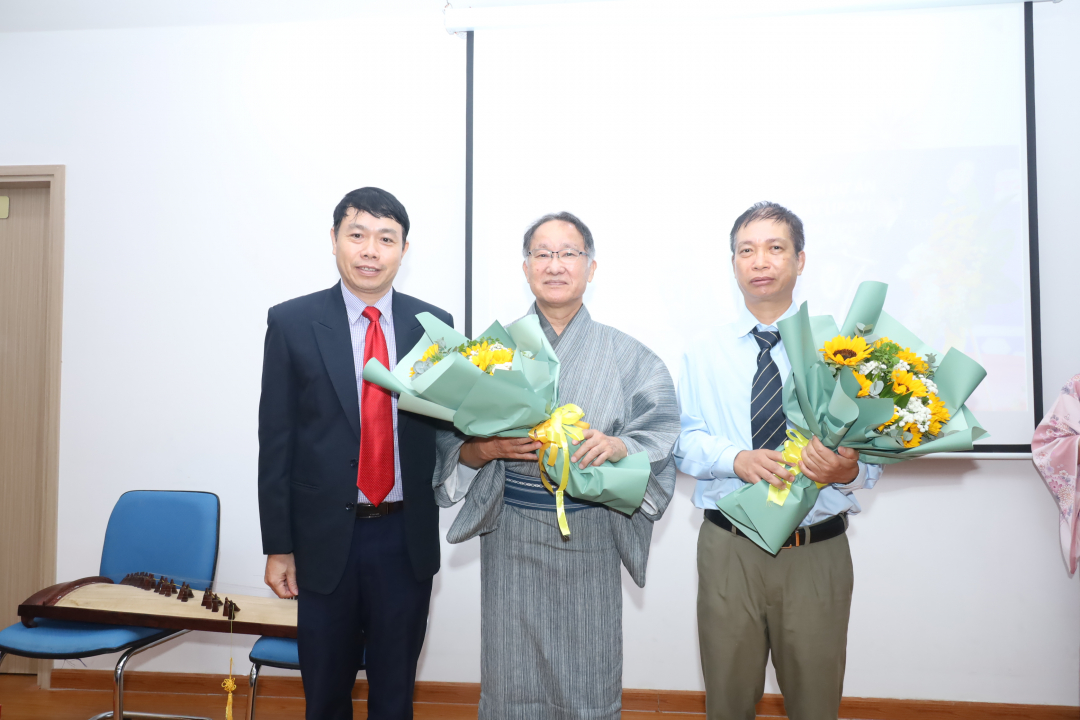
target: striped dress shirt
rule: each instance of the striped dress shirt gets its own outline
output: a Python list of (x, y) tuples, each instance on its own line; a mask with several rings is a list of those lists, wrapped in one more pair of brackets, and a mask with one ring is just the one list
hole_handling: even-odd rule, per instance
[[(352, 294), (342, 281), (341, 288), (348, 316), (353, 351), (358, 399), (358, 405), (362, 400), (362, 374), (364, 358), (366, 333), (370, 322), (362, 313), (369, 305)], [(395, 335), (392, 310), (393, 289), (376, 302), (373, 306), (380, 311), (380, 326), (386, 339), (389, 365), (389, 369), (393, 370), (397, 363)], [(391, 393), (393, 425), (395, 478), (393, 487), (383, 502), (395, 502), (403, 499), (398, 433), (397, 393)], [(371, 503), (358, 488), (358, 503)]]
[[(683, 358), (677, 392), (681, 416), (681, 432), (673, 452), (679, 470), (698, 479), (694, 495), (695, 506), (706, 509), (716, 509), (716, 501), (747, 484), (734, 473), (734, 460), (740, 451), (753, 449), (751, 433), (751, 388), (757, 368), (757, 358), (760, 348), (751, 331), (755, 329), (778, 331), (777, 325), (761, 325), (744, 305), (736, 322), (710, 331), (695, 339)], [(856, 514), (862, 509), (852, 492), (857, 489), (873, 487), (881, 473), (882, 466), (859, 462), (859, 475), (849, 484), (831, 484), (822, 489), (814, 506), (801, 525), (810, 525), (842, 512)], [(784, 382), (792, 371), (782, 339), (769, 352)], [(793, 303), (780, 319), (791, 317), (799, 310)]]

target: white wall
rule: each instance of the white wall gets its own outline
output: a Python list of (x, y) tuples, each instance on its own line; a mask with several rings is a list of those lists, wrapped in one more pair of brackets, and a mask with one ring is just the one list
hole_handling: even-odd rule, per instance
[[(265, 24), (7, 33), (0, 35), (0, 66), (8, 70), (0, 116), (0, 165), (64, 163), (68, 170), (60, 462), (58, 579), (96, 574), (107, 516), (120, 493), (137, 488), (210, 490), (221, 496), (222, 512), (218, 579), (230, 586), (260, 586), (263, 566), (256, 499), (257, 411), (266, 311), (273, 304), (330, 286), (338, 280), (328, 238), (333, 208), (345, 192), (368, 184), (387, 188), (399, 197), (411, 214), (410, 247), (397, 286), (463, 317), (465, 40), (446, 34), (437, 8), (427, 14)], [(228, 667), (228, 638), (200, 635), (152, 653), (135, 667), (156, 670), (217, 671)], [(99, 657), (87, 664), (107, 668), (111, 659)]]
[[(331, 209), (343, 192), (366, 183), (396, 192), (411, 211), (413, 246), (399, 285), (462, 316), (464, 42), (441, 31), (440, 2), (412, 2), (408, 19), (378, 14), (334, 20), (275, 16), (273, 25), (185, 23), (188, 27), (99, 29), (140, 24), (99, 22), (86, 30), (0, 33), (0, 67), (19, 69), (6, 74), (0, 118), (0, 165), (65, 163), (68, 174), (58, 578), (95, 574), (107, 515), (118, 494), (132, 488), (187, 488), (217, 491), (223, 503), (220, 579), (235, 585), (258, 586), (262, 572), (255, 493), (256, 413), (265, 309), (273, 303), (327, 286), (336, 278), (326, 239)], [(1080, 585), (1066, 576), (1056, 544), (1056, 507), (1026, 461), (925, 460), (889, 469), (876, 490), (860, 493), (865, 510), (850, 530), (857, 571), (846, 688), (848, 695), (1077, 705)], [(1066, 293), (1080, 260), (1070, 211), (1080, 186), (1072, 173), (1079, 160), (1080, 3), (1036, 5), (1040, 207), (1047, 395), (1080, 367), (1080, 340), (1071, 335)], [(641, 591), (625, 580), (626, 687), (701, 689), (696, 643), (694, 547), (701, 516), (690, 504), (691, 483), (684, 477), (668, 515), (657, 525), (648, 587)], [(419, 679), (470, 682), (479, 680), (479, 546), (474, 542), (445, 548)], [(229, 639), (195, 633), (136, 662), (135, 669), (223, 673), (228, 663)], [(25, 9), (22, 29), (55, 29)], [(235, 656), (243, 660), (250, 639), (234, 638)], [(87, 661), (91, 667), (109, 667), (108, 657)]]

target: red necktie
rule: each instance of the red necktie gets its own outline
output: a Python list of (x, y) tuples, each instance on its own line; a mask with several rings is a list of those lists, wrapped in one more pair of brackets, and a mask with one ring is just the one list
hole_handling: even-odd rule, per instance
[[(364, 380), (361, 389), (361, 439), (357, 486), (372, 504), (379, 505), (394, 487), (395, 475), (392, 403), (390, 391)], [(370, 305), (362, 313), (369, 321), (365, 339), (364, 366), (373, 357), (389, 369), (387, 344), (379, 322), (380, 311)]]

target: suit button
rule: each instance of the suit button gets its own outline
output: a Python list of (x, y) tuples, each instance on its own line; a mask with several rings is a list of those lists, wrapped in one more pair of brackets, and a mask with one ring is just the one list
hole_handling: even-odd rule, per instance
[(356, 506), (355, 503), (350, 502), (345, 505), (345, 509), (350, 512), (354, 511)]
[(354, 468), (358, 467), (358, 461), (357, 459), (353, 459), (351, 460), (350, 461), (350, 466)]

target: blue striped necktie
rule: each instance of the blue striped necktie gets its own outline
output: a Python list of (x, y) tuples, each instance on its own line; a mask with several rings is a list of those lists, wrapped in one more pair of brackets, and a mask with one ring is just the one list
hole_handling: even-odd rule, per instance
[(757, 360), (757, 368), (752, 388), (751, 411), (751, 424), (753, 449), (763, 448), (773, 450), (779, 447), (785, 438), (786, 420), (782, 405), (782, 382), (778, 368), (772, 358), (770, 351), (780, 340), (779, 332), (770, 330), (755, 329), (751, 331), (760, 348)]

